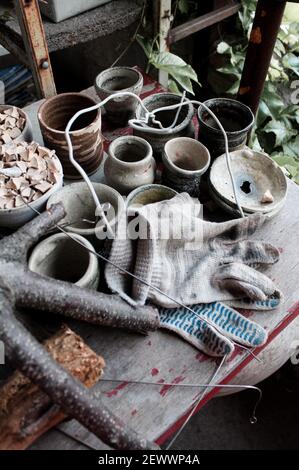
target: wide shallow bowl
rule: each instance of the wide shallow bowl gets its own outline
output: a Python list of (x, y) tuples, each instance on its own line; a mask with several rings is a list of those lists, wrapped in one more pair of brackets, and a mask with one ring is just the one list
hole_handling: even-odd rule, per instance
[[(81, 235), (93, 241), (96, 239), (101, 240), (105, 240), (107, 231), (103, 223), (97, 217), (95, 213), (95, 204), (89, 189), (85, 182), (75, 182), (64, 187), (52, 197), (48, 200), (47, 209), (54, 203), (62, 203), (66, 211), (66, 216), (59, 224), (65, 224), (65, 230)], [(122, 196), (114, 189), (104, 184), (98, 183), (92, 183), (101, 204), (105, 207), (108, 202), (110, 207), (107, 210), (106, 216), (112, 230), (115, 230), (119, 217), (125, 206)]]
[(45, 208), (48, 200), (58, 192), (62, 188), (63, 184), (63, 170), (59, 160), (56, 156), (57, 167), (59, 168), (59, 177), (58, 181), (54, 184), (52, 188), (36, 200), (22, 206), (16, 208), (8, 209), (0, 209), (0, 227), (3, 227), (15, 229), (23, 225), (32, 219), (37, 215), (36, 211), (42, 212)]
[[(262, 153), (244, 149), (230, 153), (232, 170), (234, 176), (239, 202), (244, 211), (250, 213), (258, 212), (265, 213), (269, 213), (282, 208), (286, 198), (287, 192), (287, 183), (286, 178), (281, 168), (267, 155)], [(215, 160), (211, 167), (210, 176), (210, 184), (213, 193), (227, 205), (235, 209), (237, 208), (226, 160), (226, 155), (224, 154)], [(262, 202), (263, 196), (268, 189), (273, 197), (273, 202), (267, 203)]]

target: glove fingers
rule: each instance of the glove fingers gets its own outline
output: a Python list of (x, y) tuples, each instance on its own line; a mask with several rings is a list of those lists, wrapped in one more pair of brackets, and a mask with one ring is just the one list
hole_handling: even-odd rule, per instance
[(239, 298), (248, 297), (248, 299), (265, 301), (266, 300), (277, 292), (276, 286), (274, 284), (271, 279), (251, 267), (241, 263), (231, 263), (220, 266), (212, 282), (220, 289), (229, 291), (233, 296), (235, 298)]
[(233, 244), (228, 247), (228, 253), (225, 255), (231, 258), (231, 262), (242, 262), (248, 265), (265, 264), (272, 264), (276, 263), (279, 259), (280, 254), (278, 249), (272, 245), (268, 243), (259, 242), (251, 241), (245, 241)]
[(251, 347), (261, 346), (266, 343), (268, 336), (266, 331), (261, 326), (245, 317), (235, 310), (219, 302), (215, 302), (213, 303), (204, 305), (200, 304), (192, 307), (197, 312), (201, 312), (202, 317), (203, 316), (216, 327), (218, 331), (227, 337), (241, 344)]
[(234, 349), (234, 345), (231, 341), (205, 322), (200, 320), (197, 315), (182, 307), (170, 309), (164, 308), (160, 309), (160, 319), (161, 327), (172, 331), (182, 337), (198, 349), (208, 355), (214, 357), (230, 356)]

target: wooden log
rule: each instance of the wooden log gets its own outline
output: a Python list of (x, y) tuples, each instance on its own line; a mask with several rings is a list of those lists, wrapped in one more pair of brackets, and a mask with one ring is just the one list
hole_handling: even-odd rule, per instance
[[(0, 389), (0, 450), (22, 450), (27, 448), (42, 434), (65, 419), (65, 415), (58, 406), (53, 404), (50, 398), (19, 371), (16, 371)], [(78, 335), (65, 326), (60, 329), (58, 333), (46, 341), (44, 345), (46, 349), (58, 363), (88, 388), (92, 387), (101, 377), (105, 364), (104, 360), (89, 348)]]

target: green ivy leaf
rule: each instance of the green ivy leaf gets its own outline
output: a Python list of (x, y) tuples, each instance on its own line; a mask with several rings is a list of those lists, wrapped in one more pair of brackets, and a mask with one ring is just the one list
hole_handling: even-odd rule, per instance
[(179, 95), (182, 95), (182, 93), (179, 88), (177, 84), (174, 79), (169, 79), (168, 82), (168, 90), (172, 93)]
[(298, 159), (298, 163), (299, 161), (299, 136), (297, 135), (295, 139), (289, 141), (283, 144), (283, 150), (285, 154), (295, 158)]
[(299, 76), (299, 57), (292, 53), (288, 53), (290, 54), (286, 54), (282, 59), (282, 63), (284, 67), (291, 70), (296, 74)]
[(271, 120), (263, 129), (265, 133), (273, 133), (275, 136), (275, 147), (277, 147), (281, 145), (285, 142), (292, 136), (296, 135), (296, 131), (291, 129), (282, 121)]
[(220, 54), (224, 54), (232, 51), (232, 49), (229, 45), (229, 44), (223, 41), (217, 45), (217, 52)]
[(188, 0), (178, 0), (178, 7), (179, 11), (183, 14), (188, 14), (189, 12), (189, 5)]

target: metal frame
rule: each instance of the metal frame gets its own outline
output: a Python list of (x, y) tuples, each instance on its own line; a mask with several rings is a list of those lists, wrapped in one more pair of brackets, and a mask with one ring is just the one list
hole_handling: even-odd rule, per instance
[(38, 0), (14, 0), (15, 9), (22, 33), (22, 37), (6, 25), (1, 26), (0, 37), (0, 43), (8, 50), (20, 60), (23, 64), (31, 69), (37, 92), (39, 98), (46, 98), (56, 94), (56, 89), (50, 59), (48, 48), (38, 3)]

